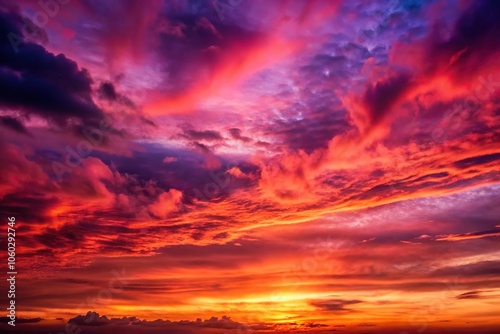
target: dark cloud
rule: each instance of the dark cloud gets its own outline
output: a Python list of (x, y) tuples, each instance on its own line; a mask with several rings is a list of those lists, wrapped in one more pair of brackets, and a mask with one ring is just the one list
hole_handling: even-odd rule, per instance
[(352, 300), (336, 299), (332, 299), (330, 300), (324, 300), (314, 301), (310, 303), (313, 306), (321, 310), (326, 311), (351, 311), (350, 309), (345, 307), (346, 306), (357, 304), (361, 303), (363, 301), (357, 300)]
[(500, 153), (493, 153), (487, 155), (472, 157), (457, 161), (453, 164), (458, 168), (462, 168), (461, 169), (479, 165), (491, 163), (500, 160)]
[(68, 224), (63, 225), (60, 229), (50, 228), (45, 229), (42, 233), (35, 236), (36, 240), (43, 245), (50, 248), (55, 248), (60, 247), (64, 245), (73, 245), (77, 247), (83, 242), (88, 234), (83, 234), (87, 232), (92, 232), (91, 226), (85, 226), (85, 223), (81, 224), (80, 223), (74, 224), (66, 223)]
[(203, 140), (208, 141), (216, 141), (223, 140), (223, 138), (218, 131), (209, 130), (199, 131), (190, 129), (188, 130), (184, 130), (182, 135), (186, 138), (197, 141)]
[(52, 218), (49, 212), (59, 204), (59, 200), (55, 197), (45, 196), (33, 194), (26, 194), (18, 193), (16, 194), (11, 194), (5, 195), (0, 203), (0, 210), (9, 216), (22, 217), (23, 222), (28, 225), (45, 223), (50, 222)]
[[(43, 320), (45, 319), (41, 318), (20, 318), (16, 317), (15, 322), (20, 324), (31, 323), (37, 323), (42, 321)], [(0, 323), (7, 323), (11, 321), (12, 320), (8, 317), (0, 317)]]
[[(260, 322), (248, 324), (233, 321), (230, 317), (224, 316), (220, 318), (214, 317), (204, 320), (198, 317), (195, 321), (187, 320), (173, 321), (169, 320), (157, 319), (153, 321), (147, 320), (141, 320), (136, 317), (110, 318), (104, 316), (100, 316), (98, 313), (89, 311), (85, 316), (79, 315), (69, 320), (69, 324), (80, 326), (88, 326), (108, 328), (108, 326), (113, 328), (113, 330), (121, 328), (117, 326), (124, 326), (147, 327), (152, 329), (156, 327), (169, 330), (178, 333), (184, 333), (191, 328), (195, 333), (203, 332), (203, 329), (223, 329), (226, 333), (254, 331), (275, 331), (281, 333), (280, 331), (285, 325), (294, 329), (305, 329), (329, 327), (325, 324), (311, 322), (300, 324), (293, 322), (276, 324)], [(192, 333), (190, 330), (188, 333)]]
[[(337, 92), (342, 90), (348, 80), (360, 70), (364, 59), (371, 54), (365, 49), (366, 53), (356, 54), (350, 57), (342, 55), (346, 50), (344, 46), (333, 40), (323, 47), (321, 52), (310, 59), (307, 64), (301, 67), (294, 73), (295, 81), (293, 86), (286, 85), (276, 94), (276, 98), (287, 102), (286, 106), (279, 109), (280, 117), (265, 125), (265, 132), (270, 133), (275, 139), (279, 139), (288, 147), (294, 150), (301, 149), (308, 153), (320, 148), (325, 148), (330, 140), (337, 135), (346, 131), (350, 127), (346, 119), (346, 113)], [(341, 54), (335, 56), (330, 54)]]
[(198, 142), (193, 142), (193, 146), (197, 149), (201, 151), (202, 153), (207, 154), (212, 154), (212, 152), (210, 148), (206, 145)]
[[(343, 132), (348, 128), (348, 124), (345, 119), (345, 114), (326, 107), (315, 110), (304, 110), (302, 115), (303, 119), (276, 120), (268, 129), (276, 138), (280, 138), (287, 147), (296, 150), (301, 149), (308, 153), (310, 153), (319, 148), (323, 148), (327, 147), (329, 141), (335, 136)], [(327, 101), (329, 99), (324, 99), (323, 102)], [(316, 101), (319, 105), (320, 101)]]
[(473, 232), (458, 234), (442, 235), (438, 235), (436, 236), (436, 240), (441, 241), (441, 240), (450, 241), (456, 241), (472, 239), (476, 239), (486, 237), (490, 237), (500, 236), (500, 229), (496, 229), (498, 230), (493, 230), (483, 231)]
[(476, 299), (480, 298), (480, 292), (482, 291), (470, 291), (461, 294), (457, 296), (456, 295), (456, 299)]
[(239, 140), (246, 143), (251, 141), (252, 139), (241, 134), (241, 130), (237, 128), (231, 128), (230, 130), (229, 128), (229, 133), (230, 133), (233, 139)]
[[(172, 187), (184, 191), (192, 192), (193, 188), (198, 187), (203, 193), (203, 188), (207, 183), (214, 182), (212, 175), (219, 173), (218, 169), (211, 173), (199, 166), (204, 161), (204, 156), (196, 152), (179, 151), (151, 145), (144, 145), (142, 150), (135, 151), (131, 157), (121, 156), (111, 156), (105, 155), (101, 156), (101, 160), (107, 164), (113, 162), (119, 172), (135, 176), (135, 178), (128, 178), (119, 191), (133, 196), (139, 183), (144, 185), (150, 180), (154, 180), (157, 185), (162, 188), (168, 188)], [(195, 142), (193, 145), (204, 154), (212, 154), (210, 148), (203, 144)], [(168, 164), (162, 163), (166, 156), (175, 157), (177, 160), (173, 163)]]
[(307, 323), (303, 325), (303, 327), (310, 328), (316, 328), (326, 327), (330, 326), (326, 324), (314, 323)]
[(229, 234), (227, 232), (224, 232), (220, 233), (214, 236), (214, 239), (225, 239), (229, 237)]
[(23, 123), (18, 119), (13, 117), (7, 116), (0, 116), (0, 125), (4, 126), (14, 131), (19, 133), (28, 134), (28, 132)]
[[(99, 314), (98, 313), (89, 311), (85, 316), (79, 315), (73, 318), (69, 319), (68, 323), (71, 324), (81, 326), (99, 326), (108, 325), (113, 322), (108, 318), (105, 316), (99, 316)], [(123, 323), (122, 321), (128, 320), (128, 318), (124, 318), (116, 321), (118, 323)], [(136, 319), (134, 318), (134, 320), (138, 320)]]
[(184, 320), (174, 321), (159, 319), (153, 321), (141, 320), (135, 317), (111, 318), (104, 316), (100, 316), (98, 313), (89, 311), (85, 316), (79, 315), (69, 320), (67, 323), (80, 326), (94, 326), (117, 325), (130, 325), (150, 327), (170, 327), (176, 325), (210, 328), (231, 329), (241, 328), (243, 324), (233, 321), (229, 317), (223, 316), (219, 319), (218, 317), (212, 317), (209, 319), (203, 320), (199, 318), (195, 321)]
[(46, 228), (41, 233), (34, 235), (34, 240), (43, 245), (49, 248), (66, 247), (80, 247), (89, 242), (100, 232), (116, 235), (117, 239), (107, 240), (103, 240), (94, 246), (96, 251), (119, 251), (125, 253), (133, 253), (134, 237), (140, 230), (129, 228), (125, 226), (117, 225), (103, 225), (99, 220), (94, 220), (93, 222), (80, 220), (82, 221), (69, 222), (58, 228)]
[(439, 41), (438, 31), (434, 32), (435, 36), (433, 36), (438, 42), (433, 43), (430, 48), (428, 54), (428, 64), (433, 70), (437, 70), (440, 65), (444, 62), (448, 63), (451, 58), (459, 53), (459, 57), (454, 59), (453, 67), (457, 72), (457, 80), (466, 72), (474, 71), (479, 68), (499, 50), (500, 44), (498, 37), (500, 33), (500, 22), (498, 18), (500, 15), (500, 3), (493, 1), (482, 0), (473, 2), (472, 4), (457, 21), (449, 38), (445, 41)]
[[(97, 90), (97, 94), (100, 99), (106, 100), (112, 103), (117, 103), (123, 106), (127, 107), (132, 110), (136, 110), (137, 108), (133, 101), (124, 95), (119, 93), (116, 89), (115, 85), (111, 82), (105, 81), (106, 82), (101, 82)], [(149, 125), (155, 126), (154, 122), (139, 114), (140, 115), (136, 115), (139, 121), (143, 122)]]
[[(84, 123), (94, 123), (103, 118), (103, 112), (97, 107), (92, 99), (92, 80), (88, 72), (84, 69), (79, 69), (77, 64), (62, 54), (56, 55), (49, 52), (42, 46), (26, 40), (21, 28), (23, 23), (22, 16), (12, 11), (0, 10), (0, 67), (0, 84), (3, 88), (0, 92), (0, 106), (16, 109), (28, 114), (35, 114), (50, 120), (59, 126), (63, 126), (71, 119), (77, 119)], [(16, 36), (23, 42), (19, 44), (15, 41), (9, 40), (8, 36)]]
[(444, 178), (449, 176), (449, 173), (447, 172), (441, 172), (439, 173), (435, 173), (427, 174), (415, 179), (413, 182), (425, 181), (428, 180)]
[(374, 126), (380, 123), (389, 112), (394, 104), (404, 93), (410, 86), (410, 76), (406, 74), (398, 74), (384, 81), (380, 81), (368, 86), (363, 96), (363, 103), (366, 109), (369, 126)]
[(117, 100), (118, 96), (116, 92), (113, 84), (109, 82), (102, 82), (97, 90), (100, 97), (108, 100), (113, 101)]

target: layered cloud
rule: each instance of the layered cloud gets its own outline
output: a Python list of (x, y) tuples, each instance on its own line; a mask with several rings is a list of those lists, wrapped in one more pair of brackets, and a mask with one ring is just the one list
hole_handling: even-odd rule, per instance
[[(465, 316), (487, 329), (498, 324), (490, 309), (498, 297), (499, 183), (499, 123), (498, 22), (499, 5), (488, 1), (464, 2), (451, 8), (441, 1), (403, 1), (396, 4), (332, 1), (232, 1), (219, 8), (197, 1), (154, 2), (147, 9), (132, 3), (73, 2), (61, 5), (42, 27), (34, 14), (45, 9), (28, 2), (14, 6), (0, 5), (0, 80), (4, 88), (0, 94), (0, 210), (16, 218), (20, 247), (17, 259), (25, 282), (18, 298), (25, 319), (56, 317), (99, 331), (128, 326), (165, 326), (185, 333), (223, 329), (235, 332), (240, 325), (256, 331), (312, 332), (344, 326), (351, 330), (415, 330), (431, 323), (437, 329), (466, 328)], [(27, 27), (37, 28), (35, 37)]]

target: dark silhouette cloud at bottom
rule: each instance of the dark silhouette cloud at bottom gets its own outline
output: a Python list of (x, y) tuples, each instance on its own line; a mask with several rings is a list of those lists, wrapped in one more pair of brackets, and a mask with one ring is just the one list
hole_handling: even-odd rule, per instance
[[(298, 333), (367, 333), (367, 327), (370, 327), (370, 333), (376, 334), (381, 333), (399, 333), (412, 331), (412, 325), (403, 323), (389, 327), (381, 326), (375, 323), (362, 322), (357, 324), (343, 324), (329, 325), (309, 322), (301, 324), (295, 322), (278, 324), (266, 323), (245, 324), (232, 320), (228, 316), (214, 317), (204, 320), (199, 318), (194, 321), (188, 320), (173, 321), (160, 319), (152, 320), (142, 320), (136, 317), (111, 318), (89, 310), (86, 315), (78, 315), (70, 319), (66, 323), (58, 319), (60, 323), (55, 325), (53, 321), (39, 318), (31, 319), (20, 319), (15, 328), (3, 322), (0, 323), (1, 333), (21, 333), (28, 334), (43, 333), (64, 334), (71, 333), (102, 334), (120, 333), (122, 334), (143, 333), (157, 334), (164, 333), (177, 333), (181, 334), (202, 333), (213, 334), (217, 333), (226, 334), (249, 333), (275, 333), (280, 334), (293, 332)], [(498, 328), (490, 328), (466, 322), (457, 323), (445, 329), (440, 326), (435, 326), (426, 330), (426, 334), (449, 333), (466, 333), (489, 334), (498, 333)]]

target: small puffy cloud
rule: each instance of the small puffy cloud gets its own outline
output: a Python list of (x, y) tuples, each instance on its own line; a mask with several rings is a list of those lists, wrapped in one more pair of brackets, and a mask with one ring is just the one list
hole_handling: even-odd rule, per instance
[(155, 216), (161, 218), (165, 218), (171, 213), (177, 211), (183, 197), (182, 192), (176, 189), (169, 189), (171, 190), (161, 193), (155, 202), (148, 207), (149, 211)]
[(249, 178), (249, 175), (248, 175), (244, 173), (237, 167), (232, 167), (226, 172), (229, 174), (237, 178)]
[(178, 161), (177, 160), (177, 158), (176, 157), (166, 156), (162, 161), (163, 163), (168, 164), (174, 162)]

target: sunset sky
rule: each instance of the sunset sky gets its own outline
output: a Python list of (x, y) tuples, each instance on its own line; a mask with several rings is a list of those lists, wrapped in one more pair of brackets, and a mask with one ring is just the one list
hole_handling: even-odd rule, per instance
[(500, 321), (500, 1), (441, 0), (334, 1), (324, 0), (213, 0), (117, 1), (78, 0), (0, 1), (0, 210), (2, 219), (0, 296), (3, 317), (7, 316), (7, 217), (16, 217), (17, 278), (16, 287), (17, 327), (0, 323), (1, 333), (168, 333), (390, 333), (401, 334), (442, 333), (499, 333)]

